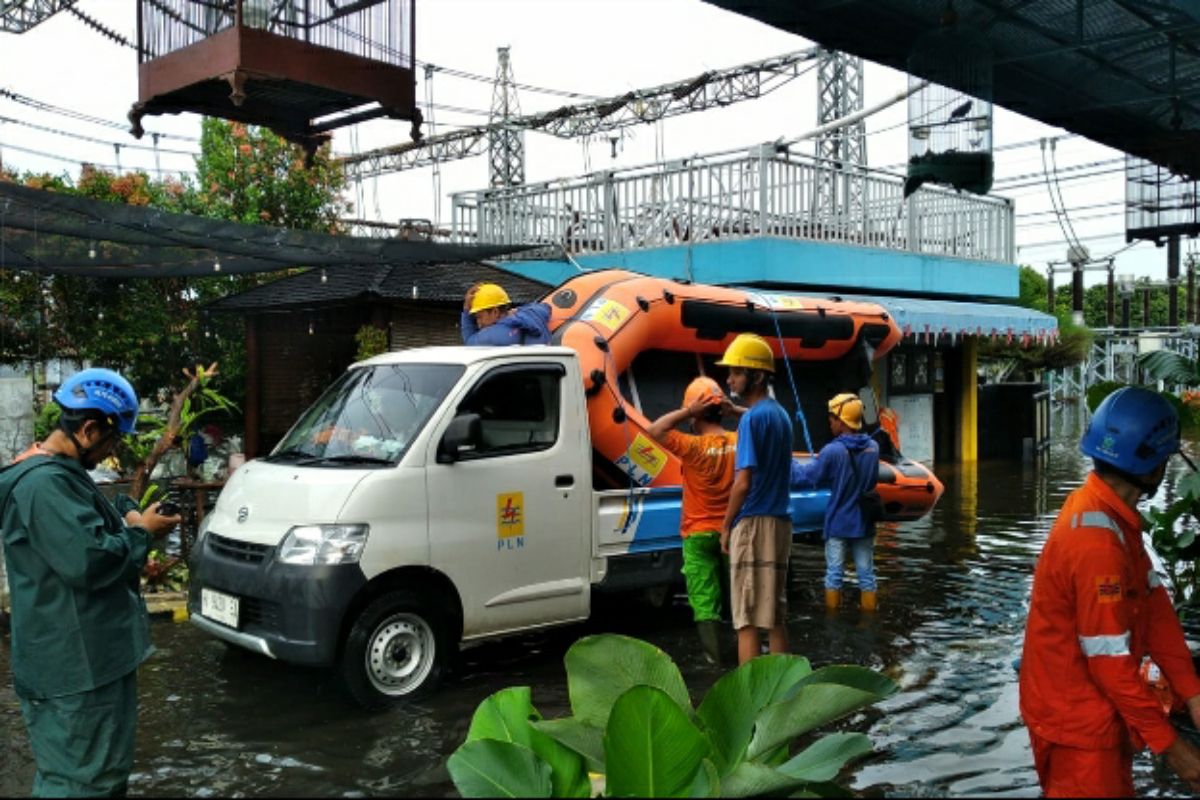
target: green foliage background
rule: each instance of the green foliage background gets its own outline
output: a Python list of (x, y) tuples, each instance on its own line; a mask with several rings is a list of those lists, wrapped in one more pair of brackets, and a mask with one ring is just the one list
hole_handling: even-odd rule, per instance
[[(0, 363), (30, 362), (55, 357), (80, 359), (124, 371), (142, 394), (152, 395), (183, 384), (182, 368), (219, 361), (223, 390), (238, 407), (244, 402), (244, 325), (240, 316), (205, 314), (205, 303), (281, 277), (290, 271), (254, 275), (124, 280), (38, 275), (0, 270)], [(305, 170), (303, 152), (267, 130), (215, 119), (204, 119), (201, 128), (201, 150), (194, 175), (155, 180), (143, 172), (117, 174), (85, 165), (77, 177), (0, 170), (0, 180), (109, 202), (122, 203), (239, 222), (335, 233), (351, 205), (343, 199), (344, 175), (331, 161), (328, 145), (318, 151), (312, 168)]]

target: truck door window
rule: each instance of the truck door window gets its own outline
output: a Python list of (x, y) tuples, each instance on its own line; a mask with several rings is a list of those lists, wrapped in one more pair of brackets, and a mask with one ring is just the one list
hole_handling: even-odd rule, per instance
[(479, 414), (481, 422), (482, 444), (470, 458), (482, 458), (549, 449), (557, 442), (559, 428), (561, 383), (564, 371), (560, 365), (547, 364), (528, 367), (501, 367), (487, 374), (459, 406), (458, 412)]

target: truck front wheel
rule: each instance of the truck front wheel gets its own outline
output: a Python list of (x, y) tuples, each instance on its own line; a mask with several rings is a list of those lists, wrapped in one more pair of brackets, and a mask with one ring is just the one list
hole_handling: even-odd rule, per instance
[(405, 699), (431, 692), (439, 682), (453, 646), (446, 636), (448, 628), (442, 615), (416, 595), (405, 591), (392, 591), (376, 599), (366, 607), (355, 621), (347, 637), (338, 665), (339, 678), (354, 701), (367, 708), (383, 708)]

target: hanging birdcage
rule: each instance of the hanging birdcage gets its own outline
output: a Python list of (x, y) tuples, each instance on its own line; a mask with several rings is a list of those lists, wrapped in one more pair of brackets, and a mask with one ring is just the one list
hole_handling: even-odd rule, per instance
[(334, 128), (382, 116), (413, 121), (413, 139), (418, 139), (421, 114), (415, 104), (415, 37), (413, 0), (138, 0), (139, 97), (129, 114), (135, 136), (142, 136), (141, 119), (147, 115), (190, 112), (268, 127), (312, 153)]
[(984, 194), (990, 190), (993, 178), (992, 140), (993, 136), (993, 60), (986, 38), (959, 23), (951, 7), (943, 17), (939, 28), (919, 38), (911, 50), (908, 61), (910, 87), (917, 89), (908, 98), (909, 157), (905, 197), (927, 182), (948, 185), (958, 190)]

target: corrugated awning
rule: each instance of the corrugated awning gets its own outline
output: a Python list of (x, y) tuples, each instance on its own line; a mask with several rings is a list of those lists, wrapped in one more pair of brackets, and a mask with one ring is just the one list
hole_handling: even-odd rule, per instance
[(1057, 339), (1059, 332), (1056, 318), (1046, 313), (1014, 305), (861, 295), (839, 295), (845, 299), (877, 303), (888, 311), (906, 336), (920, 339), (939, 335), (1013, 338), (1024, 341), (1040, 341)]

